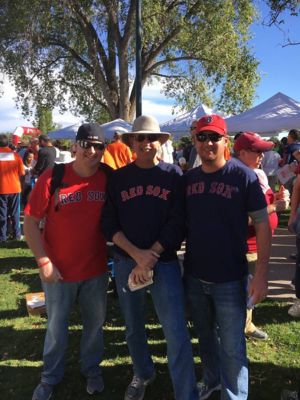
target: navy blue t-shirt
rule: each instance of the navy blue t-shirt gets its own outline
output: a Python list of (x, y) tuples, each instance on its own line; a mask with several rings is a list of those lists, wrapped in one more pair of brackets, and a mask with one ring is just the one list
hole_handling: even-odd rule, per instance
[[(177, 258), (176, 251), (180, 246), (184, 236), (184, 195), (181, 178), (182, 173), (180, 167), (168, 163), (160, 162), (157, 166), (145, 169), (139, 167), (132, 163), (113, 172), (108, 188), (108, 196), (102, 214), (101, 225), (106, 238), (111, 241), (115, 233), (122, 231), (130, 242), (142, 249), (149, 249), (158, 240), (165, 250), (160, 257), (160, 261), (168, 261)], [(116, 246), (116, 251), (122, 254), (127, 254)]]
[(204, 281), (218, 283), (227, 282), (242, 279), (247, 273), (247, 263), (246, 258), (247, 246), (248, 212), (262, 209), (266, 207), (266, 202), (256, 175), (250, 168), (239, 166), (234, 160), (229, 160), (222, 169), (214, 173), (203, 173), (201, 166), (189, 171), (184, 175), (186, 204), (187, 232), (187, 238), (185, 262), (185, 272)]
[(300, 143), (298, 142), (293, 142), (295, 143), (288, 144), (286, 149), (287, 155), (287, 162), (285, 163), (289, 164), (296, 160), (294, 156), (293, 155), (294, 152), (300, 150)]

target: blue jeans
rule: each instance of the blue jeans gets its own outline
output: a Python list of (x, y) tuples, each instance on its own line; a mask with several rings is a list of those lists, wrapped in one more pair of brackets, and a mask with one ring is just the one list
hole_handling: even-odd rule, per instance
[(71, 309), (75, 302), (78, 301), (82, 319), (82, 333), (80, 349), (81, 361), (81, 371), (85, 377), (93, 377), (101, 374), (99, 363), (102, 361), (103, 351), (103, 336), (102, 327), (105, 319), (106, 311), (106, 299), (108, 280), (108, 276), (106, 272), (105, 274), (85, 281), (73, 282), (43, 283), (43, 287), (45, 294), (48, 319), (47, 329), (44, 346), (43, 359), (44, 364), (41, 381), (55, 386), (62, 380), (64, 373), (64, 363), (65, 353), (68, 342), (68, 333), (69, 317)]
[[(176, 400), (194, 400), (198, 399), (191, 345), (184, 313), (184, 295), (179, 263), (175, 260), (170, 262), (158, 262), (154, 269), (154, 282), (149, 288), (156, 312), (163, 329), (167, 344), (168, 365), (173, 385)], [(134, 374), (141, 378), (148, 379), (154, 375), (154, 365), (148, 347), (145, 326), (145, 304), (146, 288), (131, 292), (127, 287), (128, 276), (136, 264), (132, 259), (117, 255), (115, 259), (115, 277), (121, 308), (126, 322), (126, 338), (133, 365)]]
[(19, 239), (21, 235), (20, 218), (20, 195), (18, 192), (13, 194), (0, 194), (0, 242), (5, 242), (7, 239), (7, 225), (8, 217), (11, 218), (13, 234), (13, 239)]
[(248, 365), (246, 353), (246, 345), (244, 333), (246, 314), (246, 280), (228, 282), (219, 284), (207, 283), (201, 281), (189, 275), (185, 277), (185, 285), (191, 309), (191, 312), (195, 330), (199, 341), (200, 355), (204, 369), (204, 383), (211, 387), (221, 384), (222, 388), (221, 400), (240, 400), (247, 399), (248, 393)]

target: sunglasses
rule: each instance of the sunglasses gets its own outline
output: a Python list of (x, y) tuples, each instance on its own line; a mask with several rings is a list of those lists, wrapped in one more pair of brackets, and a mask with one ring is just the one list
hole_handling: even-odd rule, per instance
[(80, 140), (77, 142), (81, 148), (86, 149), (90, 149), (92, 147), (96, 150), (97, 150), (101, 151), (105, 149), (105, 144), (103, 143), (95, 143), (83, 140)]
[(142, 142), (146, 139), (150, 142), (154, 142), (159, 140), (160, 139), (160, 135), (154, 134), (138, 134), (134, 136), (134, 139), (138, 142)]
[(202, 142), (204, 142), (208, 140), (212, 142), (216, 142), (220, 141), (223, 137), (223, 136), (213, 132), (209, 133), (205, 132), (200, 132), (202, 133), (198, 133), (194, 136), (196, 136), (197, 141)]

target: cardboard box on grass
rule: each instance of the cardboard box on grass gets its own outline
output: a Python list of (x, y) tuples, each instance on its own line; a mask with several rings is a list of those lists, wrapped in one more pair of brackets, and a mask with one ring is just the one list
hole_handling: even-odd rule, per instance
[(29, 315), (41, 315), (46, 314), (45, 297), (45, 296), (44, 292), (37, 292), (35, 293), (28, 293), (25, 295), (26, 301), (26, 305)]

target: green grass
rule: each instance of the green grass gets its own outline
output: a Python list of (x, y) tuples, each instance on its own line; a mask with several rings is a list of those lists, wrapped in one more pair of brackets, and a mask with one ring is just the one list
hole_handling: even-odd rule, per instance
[[(26, 293), (42, 290), (32, 254), (24, 242), (10, 242), (0, 247), (0, 400), (22, 400), (31, 399), (32, 392), (40, 377), (43, 343), (45, 331), (46, 317), (28, 317), (24, 297)], [(293, 320), (287, 314), (288, 304), (283, 302), (267, 301), (258, 307), (255, 313), (255, 321), (258, 326), (267, 331), (270, 337), (268, 341), (260, 343), (247, 341), (250, 364), (250, 400), (273, 400), (280, 399), (281, 388), (296, 388), (299, 381), (300, 373), (300, 322)], [(100, 398), (104, 400), (120, 400), (132, 374), (131, 365), (124, 337), (125, 333), (117, 299), (109, 291), (108, 298), (108, 312), (105, 327), (105, 357), (103, 363), (103, 371), (106, 387)], [(75, 308), (70, 321), (69, 348), (66, 357), (66, 373), (63, 381), (56, 389), (54, 400), (83, 400), (91, 398), (85, 392), (85, 383), (79, 372), (79, 348), (81, 328), (79, 312)], [(145, 400), (173, 400), (172, 389), (166, 365), (166, 346), (162, 331), (149, 301), (147, 309), (147, 325), (150, 347), (157, 366), (157, 378), (154, 384), (147, 389)], [(192, 339), (198, 379), (201, 375), (201, 367), (195, 339)]]

